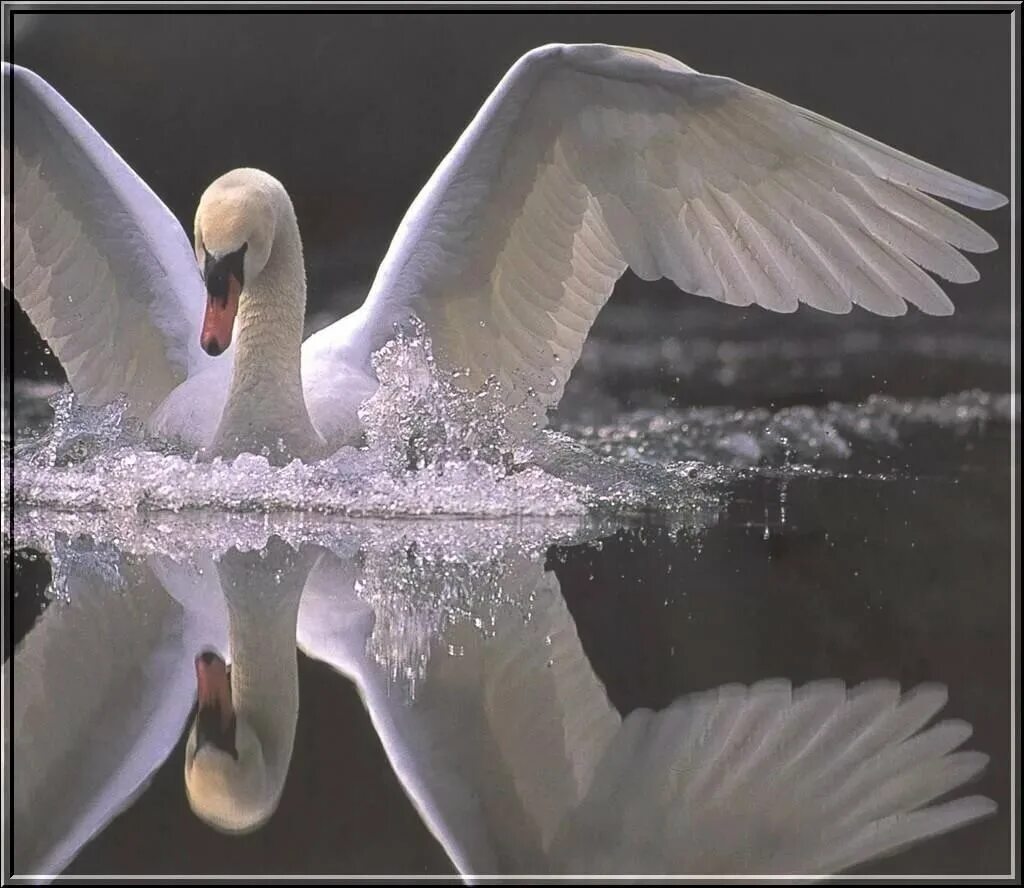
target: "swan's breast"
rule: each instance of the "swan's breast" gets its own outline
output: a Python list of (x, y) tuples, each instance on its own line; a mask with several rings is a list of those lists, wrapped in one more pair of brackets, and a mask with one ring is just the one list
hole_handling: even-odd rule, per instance
[(171, 392), (149, 419), (147, 426), (151, 433), (166, 439), (176, 440), (197, 449), (209, 447), (218, 428), (228, 396), (231, 378), (231, 361), (227, 360), (222, 363), (218, 363), (187, 379)]
[(346, 444), (357, 444), (361, 439), (363, 430), (358, 415), (359, 408), (378, 388), (377, 379), (354, 358), (353, 344), (333, 329), (344, 325), (340, 322), (332, 327), (313, 335), (303, 344), (301, 370), (304, 395), (311, 422), (327, 442), (330, 452)]

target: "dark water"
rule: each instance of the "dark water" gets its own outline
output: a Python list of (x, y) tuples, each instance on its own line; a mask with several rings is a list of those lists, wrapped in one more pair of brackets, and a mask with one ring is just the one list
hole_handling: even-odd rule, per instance
[[(14, 870), (75, 874), (709, 872), (1006, 873), (1010, 849), (1011, 577), (1009, 453), (1015, 400), (1005, 393), (1009, 359), (1003, 308), (967, 310), (942, 323), (912, 315), (886, 324), (868, 316), (778, 318), (689, 302), (629, 304), (629, 280), (596, 325), (554, 425), (602, 459), (553, 439), (534, 453), (543, 469), (502, 475), (484, 467), (445, 465), (397, 475), (361, 452), (298, 475), (253, 464), (212, 474), (177, 457), (149, 452), (110, 412), (79, 412), (60, 400), (54, 428), (44, 386), (18, 382), (12, 406), (15, 432), (13, 534), (4, 547), (11, 585), (13, 731)], [(276, 772), (281, 799), (241, 810), (255, 831), (233, 836), (213, 828), (188, 799), (185, 752), (196, 710), (195, 656), (206, 650), (254, 662), (271, 699), (288, 699), (278, 684), (297, 679), (297, 708), (277, 719), (295, 739)], [(971, 725), (945, 746), (926, 737), (909, 760), (877, 738), (894, 704), (865, 696), (864, 681), (949, 695), (929, 716)], [(854, 847), (858, 821), (945, 799), (950, 822), (900, 818), (865, 834), (886, 838), (893, 822), (908, 830), (904, 847)], [(841, 681), (863, 708), (857, 718), (833, 720), (844, 698), (800, 718), (770, 679), (789, 681), (798, 702), (823, 692), (821, 680)], [(713, 694), (739, 728), (708, 728), (697, 694)], [(480, 517), (356, 518), (468, 508)], [(297, 484), (307, 512), (281, 512), (275, 498)], [(986, 766), (953, 752), (955, 746), (988, 755)]]
[[(897, 681), (905, 691), (927, 681), (949, 688), (941, 717), (965, 720), (975, 729), (965, 747), (991, 756), (984, 773), (949, 796), (984, 795), (999, 806), (989, 817), (856, 870), (877, 873), (1005, 873), (1009, 849), (1009, 616), (1008, 477), (998, 468), (1009, 430), (989, 427), (984, 435), (929, 435), (960, 454), (958, 472), (879, 480), (856, 477), (738, 477), (693, 492), (716, 506), (688, 519), (629, 521), (616, 530), (577, 520), (361, 522), (171, 516), (86, 518), (35, 511), (16, 523), (27, 537), (14, 554), (16, 650), (14, 668), (15, 742), (15, 870), (73, 834), (66, 873), (452, 873), (455, 861), (478, 872), (553, 872), (565, 861), (537, 850), (537, 821), (581, 824), (574, 836), (599, 871), (754, 872), (776, 860), (813, 861), (823, 845), (842, 841), (841, 811), (823, 812), (842, 781), (814, 777), (814, 767), (797, 756), (780, 785), (733, 796), (709, 749), (710, 788), (697, 799), (670, 795), (659, 808), (649, 798), (653, 753), (626, 760), (611, 799), (581, 813), (565, 779), (566, 755), (585, 772), (595, 710), (616, 721), (643, 706), (659, 712), (687, 694), (779, 677), (799, 686), (821, 679)], [(287, 778), (276, 812), (253, 834), (229, 837), (209, 827), (189, 808), (182, 772), (195, 689), (191, 660), (209, 644), (226, 653), (225, 610), (215, 576), (256, 648), (295, 630), (278, 618), (282, 599), (298, 603), (298, 716)], [(687, 868), (686, 842), (654, 832), (672, 812), (702, 839), (704, 867)], [(161, 711), (173, 729), (142, 739), (145, 712)], [(602, 826), (622, 842), (622, 857), (603, 858)], [(790, 813), (767, 839), (758, 831), (778, 806)], [(335, 572), (309, 578), (309, 559), (336, 559)], [(30, 799), (19, 809), (19, 780), (33, 781)], [(810, 786), (790, 808), (787, 791), (802, 781)], [(627, 843), (650, 824), (653, 831), (638, 850)], [(130, 787), (152, 773), (151, 782), (133, 802)], [(835, 737), (819, 754), (838, 756), (844, 743)], [(48, 558), (55, 558), (56, 580), (48, 592)], [(563, 665), (573, 677), (551, 679)]]
[[(540, 468), (506, 475), (484, 466), (446, 464), (397, 475), (363, 451), (297, 474), (252, 463), (216, 472), (146, 448), (111, 412), (80, 411), (59, 399), (56, 425), (40, 384), (16, 384), (13, 536), (4, 544), (11, 585), (13, 731), (14, 871), (77, 874), (715, 872), (1006, 873), (1011, 848), (1011, 576), (1009, 455), (1015, 400), (1004, 392), (1010, 362), (1002, 307), (936, 319), (773, 317), (690, 302), (629, 304), (629, 281), (598, 320), (554, 426), (600, 458), (553, 438), (534, 452)], [(254, 831), (232, 836), (210, 826), (209, 794), (189, 802), (184, 762), (198, 695), (194, 659), (205, 650), (250, 663), (271, 700), (289, 699), (280, 682), (297, 681), (297, 705), (276, 720), (294, 743), (275, 773), (281, 799), (235, 810)], [(893, 702), (894, 686), (944, 694), (926, 715), (959, 721), (907, 746), (882, 741), (901, 721)], [(796, 701), (816, 700), (825, 679), (842, 682), (862, 708), (843, 720), (844, 695), (802, 717), (772, 679), (788, 681)], [(949, 821), (899, 817), (857, 834), (866, 810), (876, 819), (945, 800)], [(480, 517), (402, 519), (401, 514), (468, 509)], [(307, 511), (280, 511), (280, 497), (294, 486)], [(708, 693), (735, 722), (706, 723)], [(906, 830), (902, 849), (884, 844), (894, 823)]]

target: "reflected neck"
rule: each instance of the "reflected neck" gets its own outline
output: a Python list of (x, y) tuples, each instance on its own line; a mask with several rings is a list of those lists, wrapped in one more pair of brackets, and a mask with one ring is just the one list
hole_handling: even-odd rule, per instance
[(283, 786), (291, 759), (299, 707), (296, 636), (298, 608), (307, 577), (318, 556), (315, 551), (307, 549), (297, 553), (279, 542), (267, 547), (263, 552), (229, 553), (221, 559), (218, 570), (229, 609), (229, 642), (232, 655), (231, 694), (237, 719), (250, 727), (260, 742), (268, 783), (275, 797)]
[(283, 785), (291, 758), (299, 706), (297, 664), (296, 631), (300, 587), (297, 591), (279, 589), (280, 599), (270, 602), (261, 602), (260, 606), (231, 607), (230, 616), (230, 644), (232, 653), (231, 690), (236, 717), (250, 726), (260, 741), (269, 782), (278, 787)]

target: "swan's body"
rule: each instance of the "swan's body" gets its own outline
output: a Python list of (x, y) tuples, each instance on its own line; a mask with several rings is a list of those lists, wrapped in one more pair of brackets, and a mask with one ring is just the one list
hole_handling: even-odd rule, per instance
[[(215, 456), (256, 449), (276, 459), (317, 457), (360, 436), (359, 407), (377, 387), (370, 357), (411, 314), (423, 320), (439, 361), (470, 387), (496, 376), (510, 402), (534, 392), (542, 409), (557, 403), (595, 317), (627, 266), (644, 279), (668, 277), (685, 290), (733, 304), (793, 312), (801, 301), (828, 312), (848, 312), (854, 303), (882, 315), (903, 314), (909, 301), (930, 314), (949, 314), (953, 305), (924, 269), (955, 282), (973, 281), (978, 274), (958, 250), (985, 252), (997, 246), (990, 235), (928, 194), (987, 210), (1006, 203), (1001, 195), (891, 149), (813, 113), (726, 78), (703, 75), (661, 53), (597, 45), (551, 45), (528, 53), (508, 72), (407, 212), (362, 307), (300, 344), (306, 285), (298, 227), (284, 188), (265, 172), (237, 170), (210, 186), (197, 213), (195, 255), (171, 213), (89, 125), (51, 88), (31, 72), (6, 65), (15, 107), (13, 186), (15, 249), (4, 278), (54, 351), (83, 401), (96, 404), (122, 396), (151, 429)], [(214, 360), (199, 348), (203, 301), (229, 332), (234, 310), (234, 347)], [(245, 272), (217, 305), (206, 297), (196, 258), (209, 274), (211, 258)]]

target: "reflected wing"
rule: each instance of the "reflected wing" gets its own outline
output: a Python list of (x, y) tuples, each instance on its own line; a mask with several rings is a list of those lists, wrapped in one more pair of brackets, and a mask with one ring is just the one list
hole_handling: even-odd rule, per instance
[(147, 560), (148, 566), (164, 591), (180, 605), (188, 620), (188, 657), (192, 658), (202, 650), (215, 650), (228, 662), (232, 661), (229, 640), (229, 621), (227, 605), (214, 558), (210, 553), (197, 551), (188, 559), (151, 554)]
[(457, 707), (453, 712), (438, 713), (434, 706), (424, 706), (420, 694), (411, 706), (402, 687), (394, 685), (390, 670), (373, 656), (368, 646), (378, 619), (373, 607), (355, 589), (360, 571), (354, 553), (341, 557), (325, 556), (310, 574), (300, 603), (297, 633), (298, 646), (308, 656), (323, 661), (355, 682), (394, 770), (421, 817), (461, 871), (473, 870), (476, 863), (486, 870), (496, 871), (495, 856), (474, 791), (470, 763), (463, 757), (463, 751), (472, 741), (477, 710)]
[(4, 163), (4, 226), (13, 223), (13, 251), (5, 256), (3, 279), (64, 366), (69, 382), (86, 403), (101, 404), (124, 394), (134, 414), (145, 418), (173, 388), (208, 360), (198, 346), (205, 291), (186, 235), (168, 209), (92, 127), (47, 83), (26, 68), (3, 64), (3, 88), (11, 100), (11, 164)]
[[(529, 587), (521, 588), (520, 601), (532, 601), (525, 615), (513, 608), (496, 627), (495, 636), (481, 645), (484, 715), (493, 760), (486, 761), (479, 791), (486, 797), (492, 830), (511, 860), (528, 865), (520, 850), (529, 844), (516, 836), (516, 828), (535, 834), (543, 872), (551, 841), (562, 822), (588, 792), (596, 764), (622, 723), (582, 648), (575, 626), (554, 573), (541, 573), (538, 563)], [(507, 785), (496, 783), (491, 775), (504, 775)]]
[(300, 607), (299, 644), (307, 654), (327, 662), (349, 675), (357, 684), (394, 768), (422, 817), (462, 873), (544, 872), (546, 850), (562, 818), (586, 793), (593, 770), (620, 721), (586, 659), (554, 574), (543, 573), (543, 562), (520, 555), (504, 565), (500, 579), (502, 605), (489, 609), (495, 589), (483, 584), (470, 599), (479, 605), (473, 613), (458, 613), (430, 643), (425, 676), (416, 683), (412, 701), (389, 678), (389, 670), (374, 660), (366, 646), (379, 616), (352, 590), (354, 571), (338, 565), (333, 581), (321, 569), (308, 585)]
[(848, 691), (841, 682), (818, 682), (793, 690), (787, 681), (772, 681), (750, 687), (726, 686), (710, 693), (684, 698), (658, 714), (643, 709), (629, 715), (600, 765), (589, 796), (558, 838), (556, 854), (563, 871), (765, 874), (823, 874), (836, 872), (978, 819), (994, 810), (991, 800), (976, 796), (929, 804), (979, 774), (988, 758), (979, 752), (954, 752), (972, 733), (965, 722), (950, 720), (924, 727), (947, 700), (943, 686), (921, 686), (902, 696), (894, 682), (871, 682)]
[(373, 349), (413, 310), (426, 322), (437, 354), (453, 368), (469, 368), (468, 383), (479, 384), (491, 373), (518, 393), (533, 388), (546, 406), (557, 403), (595, 317), (627, 266), (644, 279), (667, 277), (684, 290), (736, 305), (757, 304), (775, 311), (794, 311), (800, 301), (829, 312), (847, 312), (853, 303), (885, 316), (904, 313), (907, 301), (934, 315), (952, 312), (950, 300), (922, 267), (956, 283), (975, 280), (978, 273), (959, 251), (992, 251), (996, 242), (977, 225), (927, 195), (989, 210), (1006, 202), (1001, 195), (901, 153), (807, 110), (730, 79), (705, 75), (659, 53), (600, 45), (553, 45), (532, 51), (509, 71), (409, 210), (387, 254), (362, 313), (366, 342)]
[(68, 568), (67, 601), (53, 600), (4, 668), (5, 681), (11, 681), (13, 712), (13, 871), (24, 874), (55, 875), (68, 865), (82, 847), (135, 799), (177, 744), (194, 701), (195, 687), (192, 658), (208, 633), (161, 587), (147, 567), (120, 559), (114, 564), (82, 561)]

